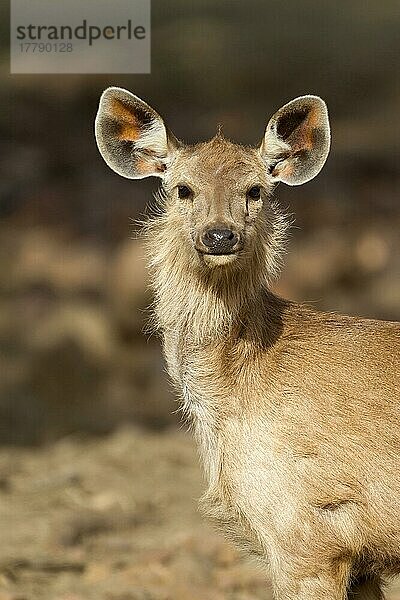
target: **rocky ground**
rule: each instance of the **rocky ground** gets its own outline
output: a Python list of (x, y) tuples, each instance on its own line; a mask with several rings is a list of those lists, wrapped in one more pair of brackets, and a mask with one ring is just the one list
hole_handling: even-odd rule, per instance
[(202, 483), (192, 440), (181, 431), (154, 435), (127, 427), (104, 439), (85, 440), (71, 437), (39, 450), (2, 450), (0, 457), (1, 497), (0, 600), (190, 600), (248, 600), (252, 598), (269, 599), (270, 595), (262, 573), (254, 566), (243, 561), (237, 552), (205, 523), (198, 513), (196, 500), (201, 493)]

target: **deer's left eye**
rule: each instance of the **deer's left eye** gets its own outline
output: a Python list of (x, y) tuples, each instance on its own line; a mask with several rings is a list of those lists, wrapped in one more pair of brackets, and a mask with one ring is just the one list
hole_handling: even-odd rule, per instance
[(185, 199), (189, 198), (192, 194), (192, 191), (188, 186), (184, 185), (179, 185), (178, 188), (178, 197), (181, 199)]
[(257, 186), (253, 186), (248, 190), (247, 194), (250, 198), (255, 199), (260, 199), (261, 193), (261, 187), (256, 185)]

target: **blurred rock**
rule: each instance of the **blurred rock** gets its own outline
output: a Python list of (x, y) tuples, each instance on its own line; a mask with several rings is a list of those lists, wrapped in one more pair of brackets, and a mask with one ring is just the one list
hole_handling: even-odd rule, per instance
[(56, 348), (73, 345), (79, 348), (79, 352), (89, 360), (102, 366), (109, 362), (115, 351), (115, 341), (112, 328), (104, 309), (81, 303), (73, 303), (65, 302), (50, 312), (36, 324), (34, 324), (26, 339), (27, 349), (34, 352), (51, 354)]
[(359, 265), (365, 272), (373, 274), (382, 271), (387, 266), (390, 256), (390, 248), (387, 238), (386, 240), (383, 232), (372, 230), (364, 232), (356, 241), (354, 252), (355, 254), (355, 258)]
[(105, 260), (104, 251), (98, 247), (80, 242), (74, 242), (68, 239), (63, 239), (59, 233), (36, 228), (32, 230), (26, 230), (19, 240), (16, 256), (12, 259), (14, 263), (10, 278), (11, 291), (29, 288), (38, 285), (46, 286), (58, 295), (80, 295), (91, 294), (95, 296), (103, 293), (105, 282)]

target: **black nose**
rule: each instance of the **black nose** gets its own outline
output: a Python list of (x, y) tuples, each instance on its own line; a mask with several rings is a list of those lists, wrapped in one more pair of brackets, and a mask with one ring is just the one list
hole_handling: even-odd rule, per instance
[(206, 230), (202, 237), (202, 241), (212, 254), (230, 254), (238, 241), (238, 235), (231, 230), (226, 228), (215, 228)]

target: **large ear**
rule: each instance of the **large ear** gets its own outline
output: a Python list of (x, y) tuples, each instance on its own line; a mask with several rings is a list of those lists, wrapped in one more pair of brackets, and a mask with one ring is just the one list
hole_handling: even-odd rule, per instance
[(267, 125), (264, 137), (261, 143), (259, 150), (274, 181), (281, 181), (290, 185), (299, 185), (308, 181), (315, 177), (324, 165), (330, 149), (330, 129), (327, 108), (325, 102), (317, 96), (307, 95), (295, 99), (285, 105), (276, 112)]
[(174, 136), (168, 132), (162, 119), (157, 112), (142, 100), (126, 90), (116, 87), (110, 87), (104, 91), (101, 97), (95, 123), (95, 135), (99, 150), (106, 163), (117, 173), (125, 177), (134, 179), (147, 177), (152, 175), (162, 177), (174, 150), (179, 143)]

